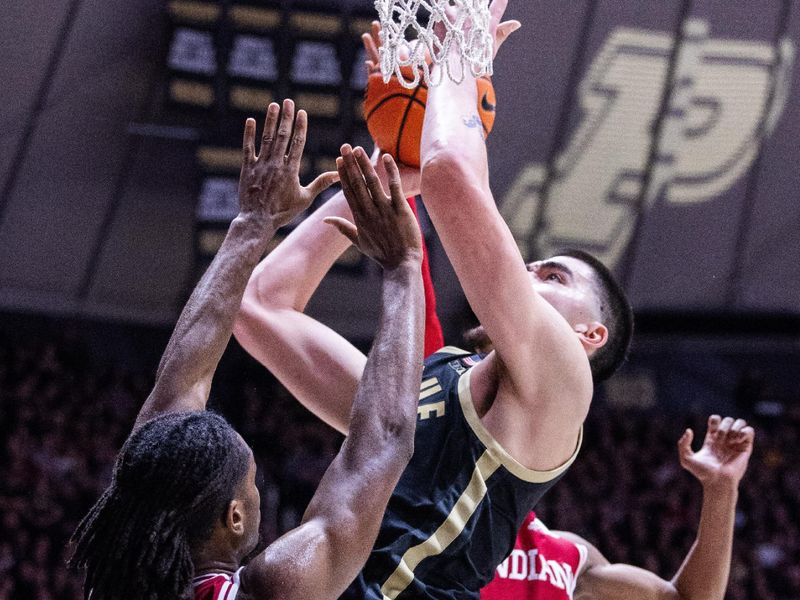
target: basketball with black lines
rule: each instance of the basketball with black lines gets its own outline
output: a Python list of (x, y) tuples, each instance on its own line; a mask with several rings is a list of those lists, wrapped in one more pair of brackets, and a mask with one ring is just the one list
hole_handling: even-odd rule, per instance
[[(379, 148), (385, 152), (389, 153), (399, 162), (412, 167), (420, 167), (420, 144), (428, 90), (427, 85), (422, 81), (418, 87), (411, 89), (404, 88), (394, 75), (388, 83), (384, 83), (382, 73), (376, 72), (369, 76), (364, 107), (364, 112), (369, 132)], [(491, 132), (495, 118), (496, 97), (492, 82), (485, 78), (477, 79), (478, 95), (477, 113), (480, 118), (485, 137)], [(404, 68), (409, 73), (403, 73), (407, 80), (413, 79), (409, 66)]]

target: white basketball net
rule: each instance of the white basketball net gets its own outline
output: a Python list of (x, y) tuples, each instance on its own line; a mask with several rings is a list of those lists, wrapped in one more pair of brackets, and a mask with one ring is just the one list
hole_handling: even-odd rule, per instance
[[(388, 83), (392, 75), (396, 75), (403, 87), (414, 88), (418, 86), (422, 77), (428, 85), (439, 85), (445, 72), (452, 81), (459, 83), (463, 80), (467, 69), (476, 77), (492, 74), (493, 37), (490, 31), (490, 17), (487, 0), (374, 0), (382, 27), (381, 36), (380, 61), (384, 81)], [(428, 12), (430, 16), (426, 25), (421, 24), (418, 19), (419, 11)], [(431, 77), (431, 65), (440, 65), (435, 82)], [(445, 34), (441, 41), (434, 31), (438, 23)], [(458, 57), (450, 56), (453, 46), (458, 50)], [(412, 67), (409, 79), (409, 71), (401, 72), (401, 67)], [(449, 18), (445, 13), (449, 6), (452, 12)]]

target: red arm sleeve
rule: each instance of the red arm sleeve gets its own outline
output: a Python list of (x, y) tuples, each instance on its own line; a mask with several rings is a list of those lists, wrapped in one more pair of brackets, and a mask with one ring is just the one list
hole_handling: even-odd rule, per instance
[[(428, 250), (423, 235), (422, 242), (423, 254), (422, 273), (426, 306), (425, 311), (425, 322), (424, 355), (426, 358), (444, 346), (443, 334), (441, 326), (436, 310), (436, 299), (430, 271)], [(408, 202), (418, 220), (419, 220), (415, 198), (409, 197)]]

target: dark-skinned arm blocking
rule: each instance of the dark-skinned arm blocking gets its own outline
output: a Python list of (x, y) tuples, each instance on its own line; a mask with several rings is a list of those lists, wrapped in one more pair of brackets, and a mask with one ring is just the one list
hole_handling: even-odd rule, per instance
[(300, 110), (295, 120), (294, 103), (286, 99), (281, 107), (274, 103), (268, 108), (259, 154), (255, 154), (255, 121), (249, 118), (245, 124), (242, 166), (238, 189), (240, 213), (233, 221), (224, 241), (211, 265), (195, 289), (181, 314), (158, 368), (154, 388), (138, 415), (135, 427), (162, 413), (205, 409), (214, 372), (231, 336), (233, 324), (248, 280), (276, 230), (309, 205), (314, 197), (338, 178), (336, 173), (324, 173), (306, 187), (300, 185), (298, 175), (307, 129), (307, 114)]

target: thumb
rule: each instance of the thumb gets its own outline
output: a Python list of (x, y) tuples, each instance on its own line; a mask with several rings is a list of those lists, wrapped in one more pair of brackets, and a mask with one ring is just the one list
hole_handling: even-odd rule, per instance
[(308, 185), (304, 188), (312, 195), (312, 199), (319, 195), (320, 193), (328, 188), (335, 183), (339, 181), (339, 175), (337, 171), (330, 171), (321, 174)]
[(496, 38), (498, 47), (514, 32), (518, 30), (521, 26), (520, 22), (516, 20), (511, 20), (499, 24), (497, 29)]
[(343, 235), (349, 239), (353, 245), (358, 246), (358, 231), (355, 225), (346, 219), (339, 217), (325, 217), (323, 220), (325, 223), (334, 227)]
[(677, 442), (678, 447), (679, 457), (682, 463), (690, 458), (693, 454), (691, 446), (694, 437), (693, 430), (688, 427)]

